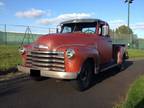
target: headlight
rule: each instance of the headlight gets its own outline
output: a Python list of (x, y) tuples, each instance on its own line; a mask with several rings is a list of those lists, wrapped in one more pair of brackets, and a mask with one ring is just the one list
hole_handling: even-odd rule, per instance
[(75, 51), (72, 49), (67, 49), (66, 52), (66, 54), (68, 58), (72, 58), (75, 54)]
[(22, 54), (27, 50), (23, 47), (21, 48), (19, 48), (19, 52)]

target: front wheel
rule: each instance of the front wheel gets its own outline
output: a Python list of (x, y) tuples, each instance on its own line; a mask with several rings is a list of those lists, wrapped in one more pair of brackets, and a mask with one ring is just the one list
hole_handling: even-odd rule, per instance
[(78, 88), (80, 91), (83, 91), (89, 88), (92, 80), (93, 71), (94, 69), (92, 65), (88, 62), (86, 62), (83, 66), (79, 75), (78, 76), (77, 80)]

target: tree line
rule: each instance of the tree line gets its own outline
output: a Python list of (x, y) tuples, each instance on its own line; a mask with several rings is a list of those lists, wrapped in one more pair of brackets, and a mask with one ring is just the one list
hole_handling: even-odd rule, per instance
[(114, 30), (110, 29), (110, 36), (111, 36), (113, 40), (118, 40), (116, 41), (120, 40), (124, 40), (125, 41), (125, 45), (126, 44), (130, 47), (138, 48), (139, 46), (139, 41), (138, 43), (139, 40), (137, 35), (135, 34), (134, 33), (132, 29), (125, 25), (121, 25), (123, 26), (119, 26), (118, 28)]

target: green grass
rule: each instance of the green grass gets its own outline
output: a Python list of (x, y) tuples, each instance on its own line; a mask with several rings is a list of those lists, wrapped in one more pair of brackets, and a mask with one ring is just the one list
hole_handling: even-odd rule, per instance
[(142, 76), (136, 80), (131, 86), (128, 92), (127, 97), (125, 101), (118, 105), (117, 104), (115, 108), (144, 108), (144, 76)]
[(0, 45), (0, 70), (2, 70), (3, 71), (13, 67), (16, 67), (16, 65), (21, 63), (20, 55), (18, 51), (18, 46), (14, 45)]
[(129, 58), (144, 58), (144, 50), (136, 49), (128, 49), (128, 52)]

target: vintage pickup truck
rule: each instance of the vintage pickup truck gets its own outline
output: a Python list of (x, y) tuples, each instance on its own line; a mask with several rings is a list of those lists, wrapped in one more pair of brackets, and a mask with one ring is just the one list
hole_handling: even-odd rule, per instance
[(75, 20), (71, 20), (60, 23), (60, 25), (61, 29), (59, 33), (53, 34), (49, 34), (41, 36), (34, 42), (31, 44), (27, 45), (23, 45), (23, 47), (19, 50), (22, 56), (22, 58), (23, 64), (19, 65), (18, 68), (19, 71), (30, 74), (30, 76), (38, 78), (45, 77), (47, 77), (59, 79), (76, 79), (77, 84), (79, 88), (79, 90), (83, 90), (87, 89), (90, 85), (93, 77), (94, 75), (107, 70), (113, 67), (118, 67), (116, 68), (121, 69), (123, 62), (127, 57), (127, 55), (126, 48), (124, 44), (112, 44), (112, 42), (111, 38), (109, 34), (109, 27), (108, 23), (99, 19), (73, 19)]

